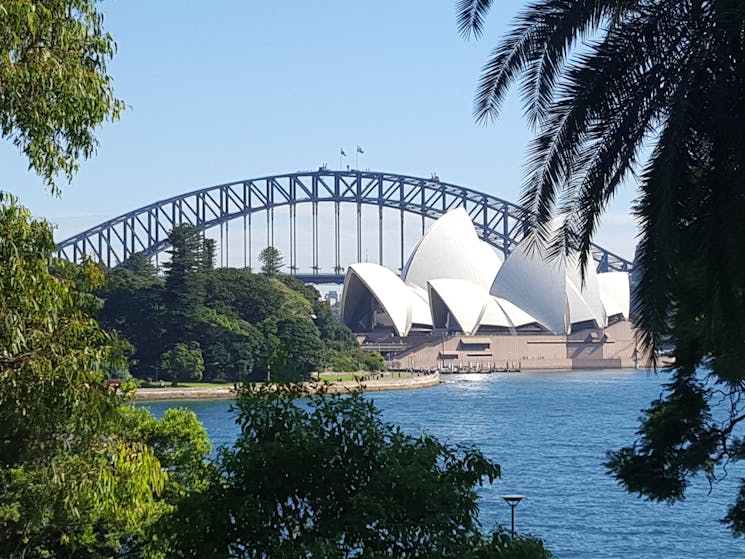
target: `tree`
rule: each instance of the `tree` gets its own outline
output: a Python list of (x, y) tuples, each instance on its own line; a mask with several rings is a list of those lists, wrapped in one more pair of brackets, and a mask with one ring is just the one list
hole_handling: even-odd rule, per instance
[(175, 503), (178, 499), (186, 497), (191, 491), (199, 491), (204, 490), (212, 468), (211, 462), (207, 459), (212, 451), (212, 446), (206, 431), (193, 412), (185, 409), (171, 408), (165, 411), (162, 419), (156, 419), (145, 407), (123, 406), (121, 410), (122, 431), (127, 433), (130, 439), (145, 444), (153, 450), (163, 468), (169, 472), (161, 496), (166, 502)]
[(245, 269), (219, 268), (208, 273), (206, 280), (206, 305), (219, 310), (232, 309), (241, 319), (254, 324), (259, 323), (275, 313), (282, 304), (283, 298), (283, 293), (271, 283), (270, 279), (263, 275), (252, 273)]
[(272, 380), (272, 370), (276, 373), (285, 362), (286, 358), (282, 342), (278, 336), (276, 317), (272, 316), (259, 323), (258, 328), (261, 333), (263, 342), (260, 352), (261, 357), (258, 362), (255, 370), (260, 380)]
[(188, 345), (183, 343), (177, 343), (168, 351), (162, 355), (159, 364), (159, 369), (164, 379), (171, 380), (175, 387), (179, 381), (185, 380), (188, 381), (196, 381), (201, 380), (204, 372), (204, 361), (199, 343), (193, 342)]
[(161, 341), (165, 338), (164, 328), (167, 320), (164, 305), (164, 281), (157, 276), (155, 268), (143, 254), (137, 253), (119, 267), (106, 271), (107, 282), (97, 293), (103, 300), (103, 305), (97, 313), (98, 320), (103, 328), (114, 329), (134, 347), (133, 360), (129, 366), (134, 374), (141, 377), (152, 376), (160, 356), (165, 350)]
[(226, 308), (222, 311), (208, 307), (203, 307), (198, 316), (198, 322), (194, 329), (203, 351), (206, 372), (208, 380), (216, 379), (236, 381), (248, 381), (256, 363), (260, 358), (260, 352), (263, 345), (262, 335), (258, 328), (244, 320), (237, 317), (233, 309)]
[(354, 336), (350, 329), (334, 316), (329, 303), (321, 299), (320, 294), (315, 287), (305, 284), (293, 276), (282, 276), (279, 280), (289, 288), (301, 294), (311, 303), (313, 320), (320, 332), (322, 338), (329, 347), (338, 350), (351, 350), (357, 346)]
[(279, 368), (274, 370), (273, 379), (286, 381), (308, 379), (311, 372), (317, 370), (321, 361), (323, 346), (318, 330), (310, 319), (302, 317), (286, 316), (277, 320), (277, 336), (282, 344), (281, 352), (283, 357), (279, 364)]
[[(691, 477), (700, 472), (714, 480), (718, 467), (745, 458), (745, 444), (737, 433), (744, 416), (745, 344), (745, 260), (745, 4), (738, 0), (704, 0), (692, 2), (593, 0), (541, 0), (524, 9), (511, 33), (499, 44), (484, 67), (476, 96), (475, 115), (480, 122), (497, 116), (507, 90), (519, 79), (529, 122), (538, 130), (530, 149), (523, 199), (534, 241), (549, 242), (552, 254), (577, 251), (584, 266), (590, 264), (590, 243), (606, 204), (627, 177), (637, 174), (641, 193), (633, 209), (642, 227), (637, 262), (642, 277), (634, 295), (640, 339), (652, 360), (661, 344), (672, 343), (675, 362), (665, 392), (643, 415), (636, 444), (609, 455), (610, 472), (629, 490), (655, 500), (680, 501)], [(492, 0), (461, 0), (458, 6), (461, 33), (480, 35)], [(736, 535), (745, 533), (745, 482), (725, 521)], [(548, 224), (556, 210), (568, 216), (558, 235), (548, 240)]]
[(172, 259), (164, 264), (167, 284), (173, 290), (186, 286), (186, 279), (198, 272), (212, 267), (214, 255), (214, 243), (207, 244), (200, 231), (191, 224), (181, 224), (174, 227), (169, 234), (168, 241), (171, 247), (168, 253)]
[(122, 264), (119, 269), (130, 271), (134, 276), (146, 281), (154, 282), (157, 278), (157, 270), (150, 260), (145, 254), (144, 252), (136, 252), (124, 262)]
[(170, 232), (169, 239), (171, 260), (164, 265), (166, 277), (164, 299), (167, 315), (167, 332), (170, 343), (185, 342), (193, 336), (189, 328), (198, 309), (204, 304), (205, 294), (205, 277), (203, 273), (212, 264), (207, 261), (213, 257), (214, 245), (205, 245), (203, 236), (197, 228), (188, 224), (179, 224)]
[(216, 244), (215, 239), (203, 238), (203, 255), (202, 270), (210, 270), (214, 269), (216, 257)]
[(259, 260), (261, 264), (261, 270), (263, 274), (271, 277), (276, 276), (281, 274), (282, 267), (284, 266), (283, 259), (280, 251), (275, 247), (269, 246), (263, 249), (262, 249), (259, 255)]
[(106, 387), (104, 368), (115, 361), (116, 336), (102, 330), (93, 317), (98, 299), (91, 294), (104, 279), (99, 268), (88, 262), (79, 267), (67, 263), (52, 273), (52, 255), (56, 249), (49, 224), (29, 218), (31, 213), (8, 195), (0, 194), (0, 319), (0, 555), (6, 557), (110, 557), (143, 539), (148, 526), (163, 512), (158, 497), (166, 478), (151, 447), (130, 439), (119, 429), (122, 402)]
[(300, 406), (296, 400), (299, 394), (294, 386), (275, 389), (244, 389), (237, 402), (241, 434), (232, 447), (221, 450), (210, 488), (181, 503), (169, 521), (173, 529), (169, 552), (176, 557), (506, 557), (547, 558), (545, 552), (520, 555), (498, 554), (496, 545), (485, 544), (477, 520), (478, 509), (476, 485), (498, 479), (501, 469), (472, 447), (452, 447), (425, 434), (415, 438), (384, 422), (372, 402), (358, 394), (335, 397), (315, 394)]
[(56, 176), (61, 173), (71, 180), (80, 159), (91, 157), (97, 145), (93, 130), (104, 121), (117, 119), (125, 104), (115, 98), (106, 67), (116, 49), (113, 39), (103, 28), (103, 15), (95, 9), (96, 0), (71, 0), (39, 1), (1, 0), (0, 5), (0, 127), (3, 137), (8, 139), (29, 159), (29, 167), (40, 175), (48, 187), (57, 193)]

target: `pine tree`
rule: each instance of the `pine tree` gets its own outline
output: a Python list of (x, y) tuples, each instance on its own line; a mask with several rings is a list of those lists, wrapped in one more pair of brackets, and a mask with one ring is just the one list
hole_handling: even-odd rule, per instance
[(284, 265), (281, 253), (276, 247), (270, 246), (263, 249), (262, 250), (259, 255), (259, 260), (261, 263), (261, 270), (263, 274), (271, 277), (276, 276), (282, 273), (281, 270)]

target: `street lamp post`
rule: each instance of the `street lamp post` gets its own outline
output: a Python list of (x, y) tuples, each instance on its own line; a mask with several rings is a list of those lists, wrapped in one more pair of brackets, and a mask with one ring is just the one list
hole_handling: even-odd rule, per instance
[(523, 495), (502, 495), (503, 500), (511, 507), (511, 535), (513, 539), (515, 536), (515, 508), (518, 504), (524, 497)]

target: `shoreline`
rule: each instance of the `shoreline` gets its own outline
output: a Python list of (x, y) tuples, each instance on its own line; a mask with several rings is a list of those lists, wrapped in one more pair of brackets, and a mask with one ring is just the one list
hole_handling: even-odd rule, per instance
[[(341, 381), (329, 382), (324, 385), (328, 394), (346, 393), (359, 389), (364, 392), (416, 389), (433, 387), (440, 384), (440, 373), (433, 373), (427, 375), (398, 378), (386, 378), (374, 380), (356, 381)], [(132, 398), (133, 401), (198, 400), (219, 399), (236, 399), (237, 391), (230, 386), (223, 387), (192, 388), (184, 387), (146, 388), (136, 390)], [(308, 393), (314, 393), (321, 384), (316, 381), (303, 383)]]

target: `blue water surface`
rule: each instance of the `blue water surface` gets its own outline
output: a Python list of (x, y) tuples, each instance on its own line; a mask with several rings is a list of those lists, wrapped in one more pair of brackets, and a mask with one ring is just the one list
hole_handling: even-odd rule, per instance
[[(727, 559), (745, 556), (745, 541), (733, 539), (727, 529), (719, 523), (736, 494), (738, 479), (744, 475), (741, 466), (729, 467), (729, 477), (711, 488), (704, 478), (694, 481), (685, 501), (672, 506), (644, 501), (623, 491), (606, 473), (602, 465), (606, 451), (632, 443), (640, 411), (659, 395), (665, 376), (640, 371), (577, 371), (563, 372), (444, 376), (442, 385), (428, 389), (370, 394), (387, 420), (416, 435), (424, 430), (450, 443), (474, 444), (502, 466), (502, 478), (481, 491), (481, 521), (485, 529), (491, 529), (498, 523), (509, 526), (509, 507), (500, 499), (501, 494), (518, 493), (527, 496), (516, 508), (517, 530), (541, 536), (559, 559), (629, 558), (650, 559), (713, 558)], [(196, 412), (215, 445), (232, 444), (239, 431), (228, 411), (230, 403), (221, 400), (153, 403), (149, 406), (157, 416), (169, 407), (184, 406)]]

